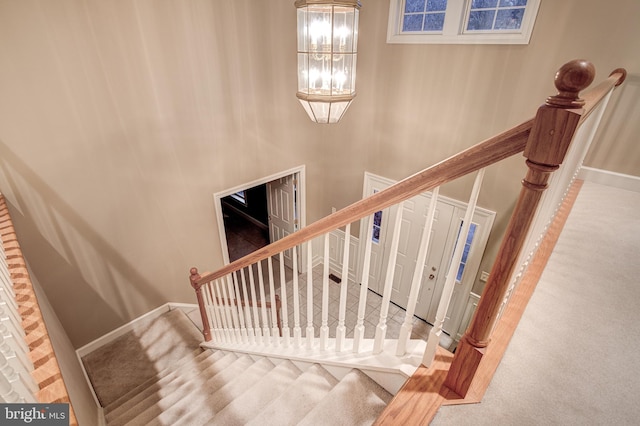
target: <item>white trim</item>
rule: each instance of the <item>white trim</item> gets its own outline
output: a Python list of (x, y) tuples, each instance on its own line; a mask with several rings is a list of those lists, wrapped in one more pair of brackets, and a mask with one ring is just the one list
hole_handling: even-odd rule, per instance
[(296, 167), (245, 183), (236, 186), (213, 194), (214, 200), (214, 206), (218, 228), (223, 260), (225, 265), (229, 264), (228, 246), (226, 238), (222, 209), (221, 204), (224, 197), (231, 195), (237, 192), (273, 181), (291, 175), (298, 175), (297, 187), (299, 216), (299, 223), (298, 230), (306, 226), (306, 169), (305, 165)]
[[(496, 212), (487, 209), (476, 205), (474, 217), (484, 219), (484, 223), (474, 238), (465, 271), (476, 271), (473, 275), (465, 273), (461, 285), (461, 292), (462, 296), (465, 300), (455, 299), (456, 295), (452, 296), (451, 303), (449, 309), (450, 317), (454, 320), (446, 325), (453, 336), (460, 325), (466, 304), (466, 300), (473, 287), (480, 277), (480, 266), (496, 216)], [(364, 175), (363, 192), (363, 199), (370, 196), (371, 186), (376, 183), (383, 185), (390, 186), (398, 182), (397, 181), (365, 171)], [(467, 203), (441, 195), (438, 195), (438, 201), (453, 206), (461, 211), (462, 216), (458, 216), (458, 220), (462, 220), (467, 207)], [(453, 233), (448, 245), (453, 249), (453, 242), (457, 235), (457, 230), (461, 223), (457, 221), (451, 225)], [(358, 271), (362, 271), (362, 253), (360, 250), (358, 258)], [(366, 224), (361, 220), (360, 235), (365, 235)], [(428, 191), (423, 194), (431, 194)], [(478, 252), (481, 247), (482, 251)]]
[(128, 332), (133, 330), (135, 324), (140, 321), (147, 318), (152, 319), (156, 318), (169, 311), (172, 309), (170, 303), (167, 303), (150, 311), (115, 329), (85, 345), (76, 350), (77, 355), (81, 358), (98, 349), (103, 346), (107, 345)]
[[(346, 339), (345, 351), (335, 352), (334, 350), (320, 351), (316, 348), (310, 349), (303, 347), (284, 347), (283, 343), (273, 346), (263, 346), (232, 343), (203, 342), (200, 347), (227, 351), (231, 351), (274, 358), (284, 358), (293, 362), (318, 363), (335, 375), (334, 368), (357, 368), (365, 373), (392, 394), (396, 393), (404, 383), (418, 368), (427, 342), (419, 339), (413, 339), (409, 341), (406, 355), (402, 357), (397, 357), (393, 355), (398, 340), (392, 339), (386, 339), (383, 352), (376, 355), (372, 354), (374, 339), (364, 339), (360, 353), (352, 353), (353, 339)], [(335, 338), (329, 338), (327, 347), (335, 348)]]
[(402, 12), (404, 0), (390, 0), (387, 36), (387, 43), (394, 44), (528, 44), (531, 36), (541, 0), (529, 0), (523, 18), (521, 29), (516, 32), (465, 32), (466, 17), (470, 6), (470, 0), (448, 0), (444, 25), (442, 33), (401, 33)]
[(629, 175), (600, 169), (583, 166), (579, 171), (578, 178), (586, 181), (609, 186), (640, 193), (640, 177), (638, 176)]

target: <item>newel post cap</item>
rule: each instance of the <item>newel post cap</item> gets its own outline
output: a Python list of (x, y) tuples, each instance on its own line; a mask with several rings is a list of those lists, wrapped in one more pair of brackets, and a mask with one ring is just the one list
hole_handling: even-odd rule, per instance
[(595, 77), (595, 67), (591, 62), (581, 59), (577, 59), (564, 64), (556, 73), (554, 81), (555, 86), (558, 91), (556, 95), (548, 97), (546, 101), (546, 105), (564, 108), (581, 108), (585, 104), (584, 100), (579, 97), (579, 93), (590, 85), (593, 81)]
[(530, 134), (524, 154), (530, 161), (538, 165), (559, 166), (563, 161), (583, 113), (584, 100), (579, 97), (581, 91), (588, 87), (593, 82), (595, 75), (595, 68), (591, 62), (585, 60), (577, 59), (564, 64), (556, 73), (554, 83), (558, 91), (556, 95), (547, 98), (545, 104), (538, 109), (533, 127)]
[(192, 267), (190, 270), (190, 281), (193, 288), (197, 290), (201, 287), (200, 286), (197, 282), (201, 277), (196, 267)]

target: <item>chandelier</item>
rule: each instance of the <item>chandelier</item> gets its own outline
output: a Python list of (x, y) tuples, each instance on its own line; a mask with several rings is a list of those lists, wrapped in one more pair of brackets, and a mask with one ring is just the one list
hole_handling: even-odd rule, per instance
[(359, 10), (362, 4), (357, 0), (296, 0), (297, 14), (298, 88), (297, 97), (312, 121), (319, 123), (338, 123), (355, 96), (357, 44)]

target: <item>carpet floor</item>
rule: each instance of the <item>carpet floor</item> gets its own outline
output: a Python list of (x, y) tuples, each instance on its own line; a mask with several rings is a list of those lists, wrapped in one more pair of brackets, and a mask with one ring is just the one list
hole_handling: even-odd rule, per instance
[(528, 306), (499, 367), (481, 403), (459, 406), (443, 406), (433, 420), (432, 425), (626, 425), (637, 424), (640, 412), (636, 397), (640, 392), (640, 331), (639, 286), (640, 264), (640, 193), (585, 182)]

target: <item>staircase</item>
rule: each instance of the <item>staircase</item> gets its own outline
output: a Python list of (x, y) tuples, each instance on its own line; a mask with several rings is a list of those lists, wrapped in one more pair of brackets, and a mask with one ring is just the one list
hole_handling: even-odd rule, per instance
[(368, 425), (373, 423), (393, 396), (357, 369), (335, 376), (319, 364), (296, 363), (283, 359), (269, 358), (226, 351), (202, 350), (199, 345), (202, 335), (181, 310), (172, 310), (155, 319), (142, 321), (131, 331), (84, 357), (83, 363), (104, 411), (107, 425), (323, 425)]

